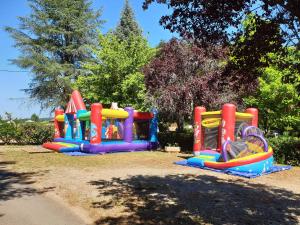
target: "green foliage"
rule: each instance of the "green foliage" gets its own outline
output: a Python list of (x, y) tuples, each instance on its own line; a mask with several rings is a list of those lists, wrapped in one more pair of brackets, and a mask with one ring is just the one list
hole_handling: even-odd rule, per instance
[(142, 31), (139, 26), (135, 19), (133, 10), (132, 9), (129, 4), (128, 0), (126, 0), (125, 3), (124, 7), (122, 11), (121, 16), (119, 23), (114, 32), (117, 37), (121, 40), (123, 41), (131, 38), (129, 37), (133, 35), (136, 36), (142, 36)]
[[(286, 65), (283, 69), (279, 63), (280, 61), (282, 64), (282, 57), (275, 54), (269, 54), (268, 59), (270, 62), (270, 66), (266, 67), (260, 69), (261, 75), (259, 79), (259, 89), (257, 93), (244, 99), (246, 105), (256, 107), (260, 110), (260, 123), (266, 131), (275, 130), (282, 132), (286, 131), (295, 132), (299, 132), (300, 124), (300, 110), (299, 106), (300, 98), (299, 93), (297, 90), (297, 86), (299, 86), (300, 78), (300, 73), (292, 65), (299, 61), (299, 58), (294, 58), (296, 49), (289, 49), (289, 54), (287, 57), (291, 61), (291, 66)], [(292, 73), (294, 77), (297, 77), (297, 82), (286, 82), (284, 78), (290, 76)]]
[(291, 165), (298, 166), (300, 165), (300, 138), (294, 137), (282, 136), (278, 136), (280, 137), (273, 138), (269, 138), (268, 141), (269, 143), (272, 147), (274, 151), (274, 156), (277, 163), (283, 164), (287, 164)]
[(20, 122), (16, 120), (10, 121), (6, 121), (0, 120), (0, 141), (4, 144), (41, 144), (52, 139), (53, 133), (53, 125), (48, 123), (36, 122), (28, 123), (24, 122)]
[(31, 9), (31, 14), (26, 17), (19, 17), (19, 28), (7, 27), (6, 29), (15, 41), (15, 47), (21, 51), (20, 56), (16, 59), (12, 60), (12, 62), (22, 68), (30, 70), (34, 76), (26, 92), (37, 101), (41, 103), (43, 107), (51, 107), (64, 104), (68, 99), (72, 84), (79, 76), (87, 72), (82, 68), (82, 64), (93, 58), (87, 46), (94, 45), (97, 37), (96, 29), (102, 22), (98, 20), (100, 12), (91, 10), (91, 2), (87, 0), (29, 0), (29, 4)]
[(92, 74), (85, 76), (79, 77), (76, 85), (81, 91), (85, 97), (90, 102), (101, 102), (105, 104), (109, 104), (112, 102), (119, 102), (122, 107), (129, 105), (131, 105), (137, 109), (139, 109), (145, 106), (145, 93), (144, 76), (141, 71), (141, 68), (148, 63), (155, 53), (155, 49), (152, 49), (148, 44), (146, 39), (141, 36), (135, 36), (131, 35), (126, 41), (120, 41), (118, 37), (112, 33), (109, 33), (105, 35), (99, 34), (99, 48), (93, 48), (93, 52), (96, 58), (96, 62), (86, 63), (85, 68), (90, 70)]
[(34, 114), (31, 115), (31, 120), (35, 122), (38, 122), (39, 120), (39, 116), (38, 115), (34, 113)]
[(14, 122), (10, 121), (5, 121), (1, 120), (0, 123), (0, 141), (5, 144), (9, 144), (12, 143), (15, 138), (16, 134), (16, 124)]
[(240, 32), (238, 32), (237, 36), (230, 50), (230, 63), (233, 64), (236, 69), (249, 71), (249, 73), (256, 73), (258, 68), (268, 65), (265, 59), (268, 53), (274, 52), (278, 52), (282, 45), (283, 41), (280, 33), (280, 29), (279, 25), (275, 22), (262, 19), (258, 16), (254, 14), (249, 14), (246, 18), (242, 23), (242, 28)]
[(160, 132), (158, 133), (158, 137), (161, 148), (165, 148), (165, 146), (170, 146), (168, 145), (175, 146), (179, 146), (183, 152), (187, 152), (191, 153), (193, 149), (193, 137), (194, 139), (193, 133), (192, 131), (178, 132), (164, 131), (166, 132)]
[[(264, 26), (260, 33), (262, 39), (269, 35), (271, 36), (274, 34), (270, 31), (272, 24), (278, 24), (281, 31), (281, 35), (284, 42), (290, 46), (295, 46), (300, 47), (300, 38), (299, 34), (300, 28), (300, 9), (298, 0), (243, 0), (239, 1), (233, 0), (222, 1), (218, 0), (196, 0), (192, 1), (184, 0), (144, 0), (143, 8), (148, 9), (151, 3), (163, 4), (168, 8), (165, 15), (162, 15), (159, 22), (164, 28), (177, 33), (182, 37), (187, 37), (194, 40), (203, 46), (207, 46), (211, 44), (227, 44), (231, 42), (235, 39), (236, 35), (241, 27), (242, 18), (245, 18), (250, 12), (263, 20), (270, 21), (269, 26)], [(257, 46), (254, 41), (254, 46)]]
[(16, 138), (16, 142), (19, 144), (30, 144), (34, 145), (38, 144), (38, 145), (48, 141), (52, 140), (54, 131), (53, 130), (53, 126), (52, 124), (44, 123), (23, 123), (18, 126), (17, 131)]

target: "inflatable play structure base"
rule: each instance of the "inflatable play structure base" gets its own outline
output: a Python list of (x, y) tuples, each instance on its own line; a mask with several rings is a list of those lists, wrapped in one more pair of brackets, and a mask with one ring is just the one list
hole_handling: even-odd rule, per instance
[(191, 166), (202, 167), (207, 167), (215, 169), (219, 169), (224, 170), (241, 172), (258, 173), (258, 174), (263, 173), (269, 171), (273, 164), (273, 158), (272, 154), (273, 152), (271, 148), (269, 148), (268, 152), (262, 152), (247, 156), (230, 160), (231, 161), (222, 162), (221, 158), (222, 156), (221, 154), (215, 151), (206, 150), (200, 151), (200, 155), (188, 159), (187, 164)]
[(254, 178), (265, 175), (269, 174), (286, 170), (290, 170), (292, 167), (288, 165), (280, 166), (282, 165), (272, 165), (269, 169), (268, 171), (262, 172), (261, 173), (255, 172), (240, 171), (228, 169), (220, 170), (222, 169), (216, 169), (204, 166), (201, 166), (198, 164), (189, 163), (188, 160), (183, 160), (181, 161), (175, 162), (176, 165), (198, 168), (226, 174), (231, 175), (238, 176), (246, 178)]
[(126, 152), (143, 151), (152, 149), (156, 147), (151, 142), (143, 140), (135, 140), (130, 143), (120, 140), (108, 141), (104, 141), (100, 144), (89, 144), (88, 142), (84, 142), (80, 141), (78, 142), (70, 140), (65, 140), (62, 138), (58, 138), (60, 139), (57, 139), (53, 142), (48, 142), (43, 144), (43, 147), (58, 152), (62, 153), (71, 152), (78, 152), (94, 154), (102, 154), (118, 152)]
[(92, 104), (90, 111), (87, 110), (81, 95), (78, 90), (72, 92), (70, 100), (64, 110), (59, 108), (55, 110), (54, 125), (54, 138), (53, 142), (44, 143), (42, 147), (62, 153), (67, 153), (78, 152), (78, 154), (68, 154), (71, 155), (99, 154), (118, 152), (128, 152), (155, 149), (158, 145), (157, 133), (158, 127), (157, 109), (153, 109), (149, 112), (136, 111), (131, 107), (119, 108), (116, 103), (112, 103), (111, 108), (103, 108), (102, 104), (98, 103)]

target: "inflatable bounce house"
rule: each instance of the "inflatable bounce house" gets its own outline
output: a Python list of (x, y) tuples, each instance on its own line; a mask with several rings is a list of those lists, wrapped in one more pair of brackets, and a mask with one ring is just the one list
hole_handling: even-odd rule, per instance
[(194, 113), (194, 157), (190, 158), (184, 162), (183, 161), (176, 163), (178, 164), (208, 169), (248, 177), (254, 177), (266, 173), (275, 172), (281, 170), (289, 169), (290, 167), (273, 166), (273, 150), (268, 144), (261, 131), (258, 127), (258, 110), (255, 108), (249, 108), (244, 112), (236, 112), (236, 106), (232, 104), (224, 104), (221, 111), (216, 111), (206, 112), (205, 107), (196, 107)]
[(118, 108), (117, 104), (113, 103), (110, 109), (103, 108), (100, 103), (95, 103), (91, 105), (91, 112), (87, 110), (79, 91), (74, 90), (65, 111), (62, 109), (55, 109), (54, 127), (55, 126), (54, 142), (43, 143), (43, 147), (54, 150), (58, 152), (79, 152), (100, 154), (124, 151), (133, 151), (154, 149), (158, 146), (157, 133), (157, 111), (147, 112), (139, 112), (130, 107), (124, 109)]

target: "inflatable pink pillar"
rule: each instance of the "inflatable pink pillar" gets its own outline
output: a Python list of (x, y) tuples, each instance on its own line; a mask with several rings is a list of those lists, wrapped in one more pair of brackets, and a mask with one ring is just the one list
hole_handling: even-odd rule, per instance
[(102, 117), (101, 113), (102, 109), (102, 104), (98, 103), (94, 103), (91, 107), (91, 118), (90, 137), (90, 143), (93, 144), (99, 144), (101, 143), (102, 123)]
[(221, 127), (222, 125), (222, 136), (221, 134), (222, 145), (225, 141), (229, 140), (234, 141), (235, 137), (234, 139), (235, 121), (236, 121), (235, 117), (236, 110), (236, 106), (232, 104), (224, 104), (222, 108), (222, 122)]
[(194, 116), (194, 143), (193, 147), (194, 155), (199, 155), (204, 143), (203, 144), (203, 139), (204, 135), (202, 131), (202, 127), (201, 124), (202, 122), (201, 113), (206, 112), (206, 111), (205, 107), (195, 107)]
[(251, 121), (251, 124), (249, 125), (253, 126), (258, 127), (258, 109), (254, 108), (247, 108), (245, 112), (253, 115), (253, 117)]

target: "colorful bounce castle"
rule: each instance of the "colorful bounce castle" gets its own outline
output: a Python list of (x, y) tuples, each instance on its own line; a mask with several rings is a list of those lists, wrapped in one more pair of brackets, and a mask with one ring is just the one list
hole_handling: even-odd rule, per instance
[(249, 108), (244, 112), (236, 112), (236, 107), (232, 104), (224, 104), (221, 111), (216, 111), (206, 112), (205, 107), (196, 107), (194, 114), (194, 154), (195, 156), (187, 160), (187, 165), (199, 167), (204, 167), (217, 170), (224, 170), (234, 172), (262, 174), (273, 170), (273, 151), (265, 139), (261, 130), (257, 128), (258, 124), (258, 110), (255, 108)]
[(154, 149), (158, 146), (157, 133), (157, 111), (147, 112), (141, 112), (135, 111), (131, 106), (124, 109), (118, 108), (117, 104), (113, 103), (110, 109), (105, 108), (99, 103), (95, 103), (91, 105), (91, 112), (87, 110), (79, 91), (74, 90), (65, 110), (61, 109), (55, 109), (54, 125), (55, 127), (54, 142), (43, 143), (43, 147), (54, 150), (58, 152), (71, 152), (98, 153), (102, 154), (107, 153), (125, 151), (134, 151)]

